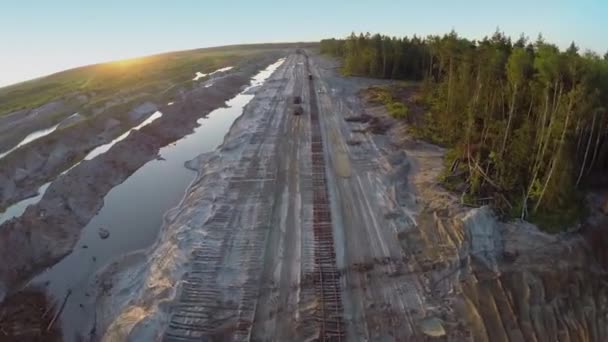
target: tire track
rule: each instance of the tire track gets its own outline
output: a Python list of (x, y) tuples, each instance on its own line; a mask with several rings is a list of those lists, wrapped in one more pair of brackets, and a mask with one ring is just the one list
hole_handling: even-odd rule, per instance
[[(273, 132), (277, 107), (285, 103), (279, 97), (287, 83), (281, 80), (273, 95), (270, 105), (266, 109), (263, 102), (254, 103), (263, 107), (245, 109), (267, 113), (258, 122), (257, 130), (252, 133), (239, 161), (237, 169), (229, 181), (226, 193), (218, 202), (214, 215), (200, 227), (206, 233), (192, 253), (188, 272), (184, 274), (163, 341), (199, 341), (203, 340), (246, 341), (250, 339), (260, 288), (260, 276), (262, 272), (268, 234), (274, 205), (273, 184), (276, 178), (276, 136)], [(286, 62), (282, 69), (282, 77), (290, 66)]]
[[(263, 283), (251, 337), (252, 341), (300, 341), (309, 340), (317, 335), (315, 320), (312, 311), (307, 309), (314, 301), (315, 296), (312, 287), (301, 288), (302, 272), (312, 272), (313, 259), (312, 253), (306, 254), (303, 247), (312, 246), (312, 224), (308, 228), (306, 223), (312, 223), (312, 196), (305, 197), (305, 192), (313, 189), (304, 189), (310, 182), (310, 147), (308, 115), (293, 115), (294, 106), (293, 101), (298, 95), (302, 100), (302, 104), (305, 108), (303, 113), (308, 113), (308, 88), (305, 83), (306, 71), (304, 64), (304, 56), (300, 53), (295, 53), (296, 65), (290, 75), (289, 85), (285, 94), (289, 99), (290, 105), (283, 114), (278, 137), (281, 143), (277, 146), (278, 168), (275, 191), (275, 204), (273, 222), (273, 228), (269, 234), (263, 276)], [(309, 271), (304, 271), (307, 265), (311, 266)]]

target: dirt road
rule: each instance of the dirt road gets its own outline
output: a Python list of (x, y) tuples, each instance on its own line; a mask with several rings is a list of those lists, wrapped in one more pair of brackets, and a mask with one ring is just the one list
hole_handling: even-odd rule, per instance
[[(421, 281), (402, 271), (407, 267), (406, 256), (397, 236), (401, 225), (412, 225), (413, 221), (402, 208), (391, 202), (390, 183), (380, 169), (383, 157), (369, 135), (362, 133), (352, 136), (350, 124), (342, 119), (357, 113), (354, 94), (367, 83), (361, 80), (344, 81), (325, 61), (302, 54), (292, 54), (257, 94), (227, 136), (224, 144), (216, 154), (201, 164), (201, 174), (166, 228), (151, 258), (154, 282), (165, 284), (159, 288), (143, 287), (136, 305), (127, 306), (109, 327), (106, 339), (111, 340), (127, 334), (164, 335), (167, 341), (198, 340), (204, 336), (227, 340), (320, 340), (343, 341), (363, 336), (372, 338), (412, 336), (417, 333), (408, 311), (421, 304)], [(144, 328), (145, 332), (124, 326), (120, 317), (129, 316), (142, 308), (150, 314), (143, 320), (166, 321), (166, 326)], [(303, 99), (304, 115), (293, 115), (293, 100), (296, 95)], [(169, 299), (172, 305), (157, 305)], [(101, 317), (114, 315), (101, 311)], [(358, 144), (346, 144), (356, 138)]]
[[(261, 88), (225, 137), (224, 144), (214, 153), (196, 159), (199, 175), (180, 205), (168, 214), (157, 244), (142, 257), (133, 256), (110, 267), (99, 282), (112, 284), (112, 289), (98, 294), (97, 331), (105, 331), (102, 340), (229, 341), (422, 341), (437, 338), (453, 341), (476, 340), (481, 336), (489, 337), (498, 325), (511, 335), (513, 308), (502, 291), (500, 298), (489, 289), (466, 291), (460, 281), (470, 281), (475, 268), (472, 286), (491, 276), (500, 249), (491, 245), (496, 223), (482, 210), (466, 216), (453, 197), (436, 191), (436, 178), (441, 167), (442, 149), (417, 142), (405, 153), (386, 136), (369, 133), (382, 131), (382, 122), (360, 118), (364, 110), (356, 93), (373, 81), (339, 76), (333, 62), (317, 56), (293, 52)], [(303, 115), (293, 115), (295, 95), (302, 97)], [(493, 308), (496, 317), (484, 308)], [(426, 167), (435, 172), (419, 172)], [(422, 201), (436, 196), (437, 201)], [(518, 340), (515, 332), (509, 339)]]

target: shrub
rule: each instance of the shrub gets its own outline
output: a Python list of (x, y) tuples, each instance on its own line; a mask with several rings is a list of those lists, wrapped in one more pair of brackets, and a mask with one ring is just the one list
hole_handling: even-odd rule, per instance
[(391, 102), (386, 105), (387, 109), (392, 117), (396, 119), (404, 119), (406, 118), (408, 113), (408, 109), (404, 103), (398, 102)]

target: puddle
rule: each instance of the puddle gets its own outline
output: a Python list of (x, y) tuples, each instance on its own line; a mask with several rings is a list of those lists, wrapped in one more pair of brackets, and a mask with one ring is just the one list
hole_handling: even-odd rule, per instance
[(208, 74), (199, 72), (196, 72), (195, 77), (191, 80), (196, 81), (207, 76), (211, 76), (217, 73), (224, 72), (228, 71), (234, 68), (233, 66), (229, 66), (227, 67), (221, 68), (214, 71)]
[(202, 72), (197, 72), (195, 76), (195, 77), (191, 80), (196, 81), (201, 78), (205, 77), (209, 74), (200, 73)]
[[(39, 202), (52, 182), (48, 182), (40, 187), (38, 190), (38, 195), (25, 199), (10, 206), (2, 213), (0, 213), (0, 224), (1, 224), (10, 219), (21, 216), (29, 205), (35, 204)], [(113, 145), (127, 137), (132, 130), (138, 130), (154, 121), (162, 116), (161, 112), (157, 111), (140, 124), (108, 143), (97, 147), (90, 152), (85, 156), (84, 160), (90, 160), (103, 153), (107, 152)], [(61, 173), (60, 175), (65, 174), (73, 168), (80, 164), (80, 161)]]
[[(112, 146), (120, 141), (125, 139), (130, 133), (130, 132), (134, 130), (138, 130), (147, 125), (151, 123), (162, 116), (162, 112), (157, 111), (154, 113), (144, 121), (137, 126), (126, 132), (120, 136), (108, 143), (97, 147), (90, 152), (85, 156), (84, 160), (90, 160), (94, 158), (103, 153), (107, 152)], [(72, 167), (74, 167), (79, 164), (77, 164)]]
[(246, 88), (244, 92), (248, 92), (247, 91), (252, 89), (252, 88), (261, 86), (270, 75), (285, 61), (285, 58), (281, 58), (276, 62), (272, 64), (266, 69), (255, 76), (252, 79), (250, 86)]
[(5, 152), (0, 154), (0, 160), (4, 157), (22, 146), (23, 146), (31, 142), (50, 134), (55, 131), (60, 124), (57, 124), (53, 126), (45, 129), (39, 130), (29, 134), (20, 142), (12, 148), (9, 150)]
[(35, 204), (39, 202), (48, 188), (52, 182), (48, 182), (40, 187), (37, 191), (38, 193), (36, 196), (25, 199), (7, 208), (4, 212), (0, 214), (0, 225), (9, 220), (15, 217), (21, 216), (29, 205)]
[(221, 68), (211, 73), (210, 75), (212, 75), (216, 73), (229, 71), (229, 70), (233, 69), (233, 66), (229, 66), (227, 67)]
[[(153, 160), (147, 163), (124, 182), (110, 191), (104, 199), (104, 206), (94, 218), (83, 228), (79, 241), (71, 254), (31, 282), (40, 285), (48, 282), (47, 291), (54, 298), (61, 300), (69, 289), (73, 291), (62, 314), (62, 323), (65, 341), (77, 341), (75, 334), (94, 313), (94, 308), (87, 304), (89, 300), (85, 288), (96, 271), (121, 255), (148, 247), (155, 241), (162, 223), (164, 213), (178, 204), (196, 174), (184, 167), (184, 163), (202, 153), (213, 151), (222, 143), (225, 135), (236, 118), (240, 116), (244, 107), (255, 95), (241, 93), (227, 102), (227, 107), (218, 108), (205, 117), (196, 121), (202, 126), (197, 127), (193, 133), (161, 149), (159, 153), (164, 160)], [(252, 78), (251, 84), (259, 86), (282, 64), (283, 58)], [(107, 229), (111, 235), (103, 241), (99, 236), (99, 228)]]

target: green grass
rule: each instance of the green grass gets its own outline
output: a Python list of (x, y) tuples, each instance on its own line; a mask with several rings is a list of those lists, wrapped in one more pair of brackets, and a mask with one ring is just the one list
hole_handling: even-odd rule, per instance
[(312, 47), (316, 44), (304, 43), (298, 44), (265, 44), (228, 46), (175, 52), (87, 66), (68, 70), (48, 76), (6, 87), (0, 89), (0, 116), (19, 110), (35, 108), (51, 101), (60, 99), (69, 100), (80, 94), (88, 96), (89, 107), (108, 100), (120, 91), (122, 95), (144, 91), (152, 93), (157, 93), (169, 89), (173, 86), (189, 82), (197, 71), (207, 73), (225, 66), (234, 65), (244, 59), (269, 50), (296, 47), (294, 46)]
[(391, 86), (374, 86), (367, 89), (367, 93), (371, 102), (374, 102), (384, 104), (384, 105), (391, 116), (396, 119), (404, 119), (408, 118), (409, 110), (408, 106), (395, 94), (399, 92), (399, 87), (406, 86), (408, 85), (405, 82), (403, 85)]
[(407, 118), (408, 113), (408, 109), (404, 103), (398, 102), (391, 102), (387, 104), (386, 105), (387, 109), (392, 117), (396, 119), (403, 119)]

